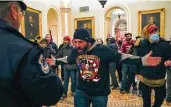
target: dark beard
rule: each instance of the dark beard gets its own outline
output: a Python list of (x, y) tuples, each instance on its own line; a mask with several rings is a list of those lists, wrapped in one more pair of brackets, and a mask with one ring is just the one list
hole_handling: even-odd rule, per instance
[(84, 47), (84, 54), (88, 49), (88, 45)]
[(88, 49), (88, 43), (87, 46), (83, 47), (85, 48), (79, 48), (81, 47), (77, 48), (77, 50), (81, 50), (83, 51), (79, 54), (81, 54), (85, 53)]
[(129, 39), (125, 39), (128, 41), (132, 40), (131, 39), (130, 37)]
[(65, 43), (64, 42), (63, 47), (66, 47), (70, 44)]

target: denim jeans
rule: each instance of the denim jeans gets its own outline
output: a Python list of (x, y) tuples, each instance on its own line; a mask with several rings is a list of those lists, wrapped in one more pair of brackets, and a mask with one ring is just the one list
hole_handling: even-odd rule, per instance
[(135, 66), (133, 65), (123, 64), (122, 67), (122, 82), (121, 89), (129, 91), (130, 88), (133, 83), (135, 84)]
[(171, 71), (167, 71), (167, 81), (166, 79), (167, 83), (166, 96), (166, 101), (171, 102)]
[(80, 73), (78, 72), (80, 72), (77, 68), (76, 73), (76, 87), (78, 84)]
[(116, 67), (118, 74), (120, 84), (122, 81), (122, 63), (118, 64), (117, 63)]
[(115, 73), (116, 71), (116, 63), (112, 62), (110, 62), (109, 65), (109, 71), (110, 73), (112, 86), (118, 86), (117, 78)]
[(61, 76), (62, 82), (64, 79), (64, 71), (63, 64), (61, 64)]
[(92, 103), (92, 107), (107, 107), (108, 96), (93, 96), (89, 95), (82, 91), (78, 89), (76, 89), (74, 96), (74, 107), (90, 107), (91, 102)]
[(71, 76), (71, 91), (74, 92), (75, 92), (76, 86), (76, 70), (64, 70), (64, 94), (68, 95), (67, 94), (69, 81), (69, 77)]

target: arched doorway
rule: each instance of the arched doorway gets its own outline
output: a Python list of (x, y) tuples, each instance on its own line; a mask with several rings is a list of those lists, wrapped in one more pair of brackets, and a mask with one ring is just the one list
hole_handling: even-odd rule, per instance
[[(127, 32), (131, 31), (129, 25), (130, 27), (130, 16), (129, 16), (127, 8), (123, 7), (125, 6), (117, 5), (113, 5), (109, 6), (109, 7), (105, 9), (104, 13), (102, 13), (102, 20), (101, 18), (102, 23), (101, 28), (102, 32), (100, 32), (104, 35), (104, 39), (105, 39), (109, 36), (116, 37), (114, 38), (119, 39), (123, 38), (123, 35)], [(104, 26), (103, 24), (104, 22)]]
[(47, 17), (47, 21), (48, 29), (47, 29), (49, 33), (50, 30), (53, 38), (53, 40), (57, 45), (58, 43), (59, 32), (58, 34), (59, 31), (58, 26), (59, 28), (58, 22), (59, 18), (58, 20), (58, 15), (55, 9), (51, 8), (48, 10)]
[(115, 24), (114, 22), (112, 27), (115, 27), (111, 30), (115, 32), (113, 32), (114, 34), (114, 36), (116, 39), (117, 40), (123, 41), (125, 39), (124, 34), (127, 33), (127, 21), (125, 19), (121, 19), (117, 20), (117, 21)]

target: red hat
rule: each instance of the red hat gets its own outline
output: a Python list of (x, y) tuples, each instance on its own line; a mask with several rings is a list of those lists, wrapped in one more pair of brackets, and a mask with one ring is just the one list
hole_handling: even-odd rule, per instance
[(154, 24), (150, 24), (147, 29), (148, 34), (149, 33), (151, 33), (155, 30), (156, 32), (158, 29), (156, 25)]
[(65, 40), (71, 41), (69, 40), (71, 40), (69, 36), (65, 36), (64, 39)]

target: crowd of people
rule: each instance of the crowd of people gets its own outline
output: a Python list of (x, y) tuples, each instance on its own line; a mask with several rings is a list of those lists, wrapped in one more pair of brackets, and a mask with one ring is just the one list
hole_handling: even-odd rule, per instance
[[(19, 31), (22, 18), (27, 7), (25, 3), (21, 1), (1, 1), (0, 4), (0, 49), (1, 49), (0, 60), (1, 67), (0, 74), (0, 96), (0, 106), (5, 107), (37, 107), (54, 105), (62, 98), (66, 98), (68, 94), (68, 89), (69, 79), (71, 76), (71, 91), (74, 98), (74, 107), (90, 107), (91, 102), (93, 107), (107, 107), (108, 97), (112, 90), (119, 89), (121, 94), (126, 94), (132, 92), (143, 98), (143, 107), (151, 107), (151, 91), (154, 90), (155, 94), (155, 101), (153, 107), (161, 107), (165, 97), (167, 102), (171, 102), (171, 98), (169, 90), (166, 98), (166, 82), (165, 78), (166, 72), (170, 72), (171, 60), (171, 49), (170, 42), (165, 40), (160, 37), (158, 29), (156, 25), (150, 23), (144, 27), (142, 36), (137, 36), (135, 41), (132, 38), (132, 33), (125, 33), (125, 40), (121, 41), (117, 41), (114, 37), (110, 36), (106, 39), (106, 45), (101, 38), (95, 40), (86, 28), (77, 28), (74, 32), (72, 41), (70, 36), (64, 36), (62, 44), (58, 47), (53, 41), (51, 34), (46, 34), (45, 38), (41, 39), (39, 43), (32, 42), (26, 39)], [(61, 65), (61, 70), (58, 70), (59, 65)], [(171, 87), (168, 81), (167, 86)], [(59, 71), (61, 75), (59, 76)], [(118, 77), (116, 74), (117, 71)]]
[[(125, 40), (122, 41), (121, 45), (121, 46), (118, 45), (121, 41), (116, 41), (114, 37), (110, 37), (106, 39), (107, 45), (108, 46), (122, 53), (130, 54), (138, 56), (143, 56), (147, 54), (148, 52), (153, 51), (152, 55), (155, 56), (160, 56), (162, 59), (160, 64), (156, 66), (153, 67), (149, 66), (135, 66), (135, 64), (131, 64), (119, 63), (120, 64), (114, 63), (117, 65), (115, 66), (111, 67), (111, 65), (108, 67), (112, 69), (112, 72), (110, 72), (111, 78), (111, 83), (112, 89), (118, 89), (119, 86), (120, 92), (121, 94), (130, 93), (136, 94), (143, 99), (143, 107), (151, 107), (151, 96), (152, 90), (154, 90), (155, 96), (155, 101), (153, 107), (161, 107), (162, 104), (166, 96), (166, 101), (169, 106), (170, 104), (170, 91), (169, 91), (171, 86), (170, 81), (170, 70), (168, 66), (169, 66), (171, 55), (171, 48), (170, 41), (167, 41), (160, 37), (158, 29), (156, 25), (151, 23), (147, 25), (146, 25), (144, 29), (143, 30), (143, 36), (137, 36), (135, 41), (132, 38), (132, 34), (130, 33), (126, 33), (125, 36)], [(102, 39), (97, 39), (96, 41), (100, 44), (104, 43), (103, 42)], [(116, 74), (115, 73), (117, 70), (118, 72), (118, 78), (116, 78)], [(117, 68), (116, 70), (117, 66), (121, 68), (118, 71)], [(121, 83), (118, 86), (117, 80)], [(166, 79), (167, 81), (167, 91), (166, 88)], [(166, 71), (167, 73), (167, 78), (166, 75)], [(113, 48), (116, 47), (118, 48)]]

